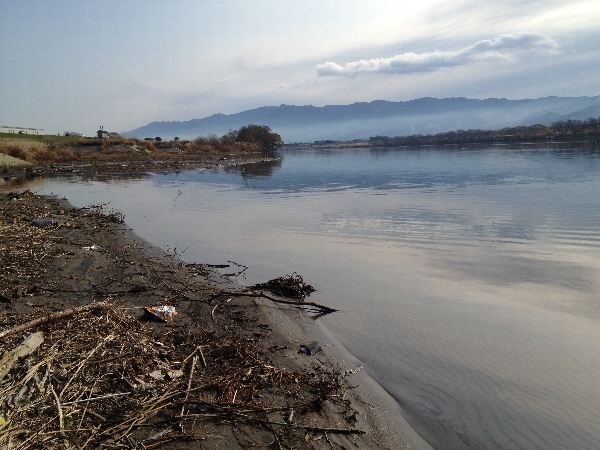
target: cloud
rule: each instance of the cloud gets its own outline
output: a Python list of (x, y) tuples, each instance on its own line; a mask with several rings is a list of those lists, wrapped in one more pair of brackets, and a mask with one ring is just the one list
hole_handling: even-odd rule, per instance
[(340, 75), (353, 76), (363, 73), (392, 73), (401, 74), (419, 72), (431, 72), (446, 67), (453, 67), (467, 64), (472, 61), (503, 57), (509, 57), (519, 52), (550, 52), (555, 51), (559, 48), (559, 44), (549, 37), (536, 33), (521, 33), (512, 35), (503, 35), (491, 40), (483, 40), (463, 49), (452, 52), (437, 51), (419, 54), (411, 52), (401, 54), (388, 58), (377, 58), (366, 61), (362, 60), (348, 63), (343, 66), (333, 62), (327, 62), (316, 66), (317, 74), (321, 76), (333, 76)]

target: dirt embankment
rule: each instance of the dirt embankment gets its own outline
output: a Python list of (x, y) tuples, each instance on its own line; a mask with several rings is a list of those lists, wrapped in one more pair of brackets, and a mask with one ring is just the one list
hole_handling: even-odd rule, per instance
[[(122, 222), (122, 214), (99, 206), (77, 209), (58, 201), (26, 193), (0, 194), (0, 264), (3, 268), (0, 295), (0, 448), (159, 448), (172, 449), (273, 447), (278, 448), (400, 448), (390, 433), (383, 433), (370, 412), (377, 409), (356, 391), (352, 371), (336, 365), (319, 343), (303, 342), (317, 354), (307, 355), (299, 346), (306, 337), (277, 326), (274, 317), (287, 317), (287, 321), (301, 320), (307, 309), (298, 307), (304, 298), (285, 299), (254, 290), (243, 292), (204, 264), (186, 264), (138, 240)], [(156, 317), (151, 307), (163, 308)]]
[(6, 168), (5, 174), (9, 172), (8, 168), (19, 167), (26, 167), (32, 164), (22, 159), (17, 158), (1, 153), (0, 154), (0, 167)]

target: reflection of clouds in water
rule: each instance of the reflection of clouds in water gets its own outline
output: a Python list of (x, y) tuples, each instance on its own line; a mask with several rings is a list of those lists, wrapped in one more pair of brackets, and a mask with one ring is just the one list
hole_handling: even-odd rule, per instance
[(387, 210), (380, 213), (372, 212), (350, 211), (346, 213), (328, 213), (322, 215), (322, 231), (327, 232), (342, 233), (351, 237), (364, 237), (371, 236), (384, 239), (411, 242), (443, 241), (447, 243), (452, 242), (456, 244), (472, 245), (496, 242), (511, 242), (532, 241), (536, 239), (536, 231), (532, 224), (519, 220), (515, 220), (509, 216), (475, 216), (471, 213), (456, 211), (448, 211), (407, 207), (394, 210)]
[[(427, 266), (435, 271), (433, 282), (446, 280), (461, 283), (480, 282), (498, 288), (521, 286), (527, 293), (533, 284), (539, 287), (572, 292), (559, 301), (547, 298), (535, 303), (544, 307), (586, 317), (600, 317), (600, 305), (593, 299), (600, 286), (597, 281), (600, 269), (595, 253), (600, 245), (600, 226), (576, 228), (559, 225), (566, 219), (554, 216), (541, 218), (526, 208), (505, 210), (493, 215), (494, 206), (489, 209), (443, 209), (438, 205), (431, 208), (415, 207), (366, 211), (356, 210), (323, 214), (321, 223), (322, 232), (339, 235), (371, 243), (386, 242), (388, 247), (416, 248), (425, 259)], [(582, 259), (581, 252), (588, 252), (590, 257)], [(573, 261), (569, 255), (579, 254)]]
[(495, 302), (498, 306), (506, 302), (516, 302), (521, 306), (527, 305), (545, 310), (556, 311), (587, 319), (600, 319), (600, 303), (597, 298), (597, 293), (600, 288), (599, 280), (600, 266), (597, 262), (584, 260), (578, 263), (560, 259), (562, 254), (539, 256), (532, 252), (532, 256), (517, 256), (494, 251), (473, 253), (468, 259), (448, 258), (440, 258), (429, 261), (430, 267), (434, 269), (438, 282), (443, 286), (449, 283), (464, 287), (465, 294), (479, 292), (478, 284), (483, 283), (483, 291), (499, 292)]
[(563, 261), (542, 259), (540, 258), (497, 254), (495, 251), (493, 255), (482, 253), (472, 260), (466, 260), (438, 261), (439, 266), (451, 273), (459, 274), (461, 278), (475, 278), (490, 284), (500, 285), (524, 283), (533, 283), (558, 287), (588, 293), (594, 292), (597, 288), (595, 281), (598, 274), (597, 269), (579, 264)]
[(536, 232), (533, 224), (527, 222), (514, 220), (512, 217), (490, 217), (488, 223), (484, 223), (474, 224), (470, 234), (485, 237), (489, 236), (491, 240), (497, 240), (501, 242), (507, 242), (534, 241), (536, 238)]

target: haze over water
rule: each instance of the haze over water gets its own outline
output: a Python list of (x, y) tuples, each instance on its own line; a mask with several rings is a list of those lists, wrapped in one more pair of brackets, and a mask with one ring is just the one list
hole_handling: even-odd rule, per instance
[(206, 263), (235, 262), (249, 266), (244, 283), (252, 284), (296, 271), (318, 290), (310, 299), (341, 310), (320, 320), (365, 364), (366, 369), (400, 403), (410, 424), (436, 448), (600, 448), (600, 300), (600, 153), (597, 149), (519, 148), (441, 148), (320, 151), (284, 151), (282, 161), (243, 168), (158, 175), (135, 181), (102, 181), (49, 180), (40, 193), (67, 196), (75, 206), (106, 202), (125, 213), (127, 222), (141, 236), (158, 245), (176, 250), (184, 260)]

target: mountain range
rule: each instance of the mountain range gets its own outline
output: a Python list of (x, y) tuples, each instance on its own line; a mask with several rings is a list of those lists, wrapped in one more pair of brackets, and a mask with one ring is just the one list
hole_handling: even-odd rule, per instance
[(141, 138), (152, 137), (191, 139), (212, 134), (220, 135), (248, 124), (267, 125), (287, 143), (298, 142), (312, 142), (316, 140), (345, 140), (366, 139), (372, 136), (405, 136), (417, 134), (431, 134), (462, 129), (497, 129), (522, 125), (526, 126), (536, 124), (550, 125), (554, 122), (572, 119), (582, 120), (600, 117), (600, 96), (590, 97), (553, 97), (532, 99), (510, 100), (505, 98), (469, 99), (464, 97), (439, 99), (426, 97), (402, 102), (379, 100), (342, 105), (330, 105), (319, 107), (286, 105), (261, 107), (233, 114), (215, 114), (208, 117), (186, 121), (156, 122), (122, 133), (128, 136)]

